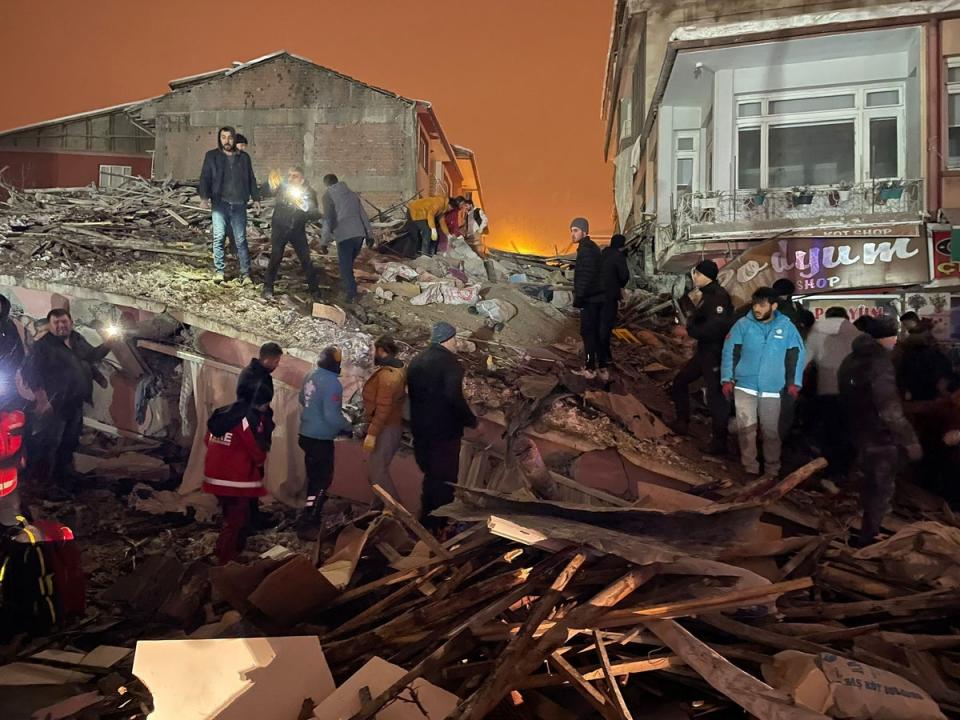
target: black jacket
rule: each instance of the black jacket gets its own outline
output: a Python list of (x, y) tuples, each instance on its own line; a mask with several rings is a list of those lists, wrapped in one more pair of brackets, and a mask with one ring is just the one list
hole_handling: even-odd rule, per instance
[(22, 341), (15, 323), (10, 318), (5, 318), (0, 323), (0, 408), (9, 400), (15, 399), (18, 395), (15, 377), (23, 362), (25, 354)]
[[(199, 185), (199, 194), (201, 198), (215, 202), (220, 200), (225, 169), (226, 157), (225, 153), (219, 147), (206, 153), (203, 162)], [(249, 196), (255, 201), (260, 201), (260, 190), (257, 184), (250, 157), (246, 152), (238, 152), (237, 157), (246, 189), (245, 197)]]
[(306, 223), (319, 219), (321, 214), (316, 193), (309, 185), (304, 184), (301, 189), (306, 193), (307, 209), (303, 210), (296, 199), (290, 195), (291, 186), (286, 183), (282, 183), (275, 193), (277, 199), (274, 209), (271, 222), (271, 229), (273, 237), (296, 235), (294, 236), (304, 236)]
[(906, 447), (918, 442), (912, 426), (904, 415), (895, 380), (894, 368), (888, 351), (869, 335), (861, 334), (853, 341), (852, 351), (841, 364), (838, 370), (839, 394), (848, 428), (855, 433), (859, 444), (863, 446), (897, 446)]
[(892, 354), (892, 360), (894, 364), (898, 389), (910, 401), (923, 401), (934, 400), (939, 396), (941, 385), (945, 389), (952, 389), (953, 381), (953, 369), (950, 360), (937, 346), (932, 336), (925, 333), (912, 333), (898, 343)]
[(247, 367), (242, 370), (239, 376), (236, 391), (238, 401), (243, 401), (253, 405), (260, 405), (269, 403), (273, 400), (274, 390), (272, 376), (270, 371), (262, 365), (258, 358), (253, 358)]
[(407, 374), (407, 383), (410, 403), (411, 429), (415, 438), (447, 440), (461, 437), (465, 427), (476, 427), (477, 419), (463, 396), (463, 386), (464, 371), (455, 355), (439, 344), (432, 344), (411, 361)]
[(95, 348), (74, 330), (69, 337), (71, 345), (67, 345), (64, 338), (58, 337), (49, 332), (39, 339), (34, 345), (24, 367), (24, 379), (31, 388), (44, 390), (54, 410), (92, 401), (92, 387), (94, 378), (101, 386), (106, 387), (106, 380), (95, 366), (111, 351), (105, 343)]
[(602, 303), (604, 299), (604, 292), (602, 272), (602, 255), (600, 249), (591, 238), (585, 237), (578, 244), (574, 274), (574, 307), (580, 308), (587, 303)]
[(601, 274), (606, 301), (618, 301), (621, 295), (621, 291), (626, 285), (630, 278), (630, 274), (625, 253), (623, 251), (623, 241), (618, 242), (603, 249), (601, 253)]
[(701, 288), (702, 300), (693, 313), (687, 320), (687, 334), (698, 341), (698, 350), (714, 350), (718, 351), (722, 348), (724, 340), (733, 323), (733, 308), (731, 298), (725, 289), (718, 282), (714, 281)]

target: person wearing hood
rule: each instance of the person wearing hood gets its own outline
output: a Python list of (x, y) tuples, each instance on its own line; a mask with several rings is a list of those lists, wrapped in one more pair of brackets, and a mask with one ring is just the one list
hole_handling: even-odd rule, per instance
[(905, 416), (896, 384), (894, 367), (890, 355), (897, 341), (898, 328), (894, 318), (872, 318), (866, 325), (866, 332), (854, 339), (851, 353), (842, 362), (838, 371), (838, 388), (847, 432), (852, 432), (859, 451), (859, 466), (864, 476), (861, 497), (862, 516), (859, 543), (863, 547), (875, 541), (894, 496), (896, 475), (901, 468), (901, 451), (913, 462), (921, 461), (923, 453), (913, 427)]
[(258, 499), (266, 494), (264, 482), (264, 466), (270, 449), (274, 424), (267, 403), (255, 405), (248, 400), (239, 400), (232, 404), (215, 410), (207, 422), (206, 447), (203, 490), (218, 497), (224, 522), (214, 550), (221, 565), (231, 561), (242, 551), (251, 532)]
[(855, 450), (845, 429), (840, 405), (838, 371), (843, 360), (850, 354), (854, 340), (861, 334), (849, 319), (847, 310), (839, 305), (827, 309), (824, 317), (815, 322), (805, 342), (805, 370), (813, 373), (815, 393), (811, 414), (816, 430), (818, 444), (823, 455), (829, 463), (828, 470), (834, 478), (843, 478), (849, 470)]
[(781, 399), (785, 394), (794, 399), (799, 395), (804, 364), (804, 345), (796, 326), (778, 310), (778, 294), (769, 287), (760, 287), (753, 293), (751, 313), (736, 322), (725, 339), (722, 350), (721, 375), (722, 391), (727, 400), (734, 396), (742, 465), (748, 474), (760, 474), (757, 452), (757, 426), (763, 438), (764, 476), (775, 477), (780, 473), (781, 437), (780, 433)]
[(272, 401), (274, 393), (272, 374), (279, 365), (283, 355), (283, 350), (277, 343), (269, 342), (261, 346), (258, 358), (252, 358), (248, 366), (243, 369), (239, 376), (236, 390), (237, 400), (244, 400), (258, 405), (263, 404), (269, 405)]
[[(374, 360), (377, 368), (364, 385), (362, 393), (364, 417), (367, 427), (362, 449), (368, 454), (369, 481), (371, 486), (378, 485), (399, 501), (399, 497), (390, 473), (390, 465), (400, 446), (403, 430), (403, 414), (406, 397), (406, 378), (403, 364), (397, 357), (399, 350), (397, 343), (389, 336), (383, 335), (376, 340), (374, 346)], [(379, 497), (374, 497), (373, 504), (374, 509), (382, 508), (383, 504)]]
[(271, 251), (261, 296), (268, 300), (274, 297), (274, 284), (278, 275), (287, 243), (292, 245), (303, 269), (309, 290), (315, 300), (319, 299), (319, 288), (316, 270), (312, 263), (306, 232), (306, 223), (319, 219), (320, 213), (316, 193), (307, 182), (302, 167), (293, 167), (288, 172), (286, 180), (281, 182), (280, 173), (272, 172), (267, 184), (268, 190), (276, 196), (276, 203), (271, 220)]
[(601, 342), (601, 319), (606, 296), (603, 282), (601, 250), (589, 236), (589, 223), (586, 218), (576, 217), (570, 223), (571, 242), (577, 246), (576, 261), (574, 272), (574, 297), (573, 306), (580, 310), (580, 331), (584, 348), (584, 369), (577, 372), (590, 379), (595, 378), (599, 366)]
[(326, 174), (323, 179), (326, 190), (322, 199), (324, 216), (323, 229), (323, 239), (325, 243), (336, 242), (338, 264), (346, 302), (351, 303), (355, 301), (357, 289), (354, 272), (354, 264), (366, 240), (372, 243), (374, 235), (371, 223), (363, 208), (360, 196), (334, 174)]
[(610, 245), (601, 251), (601, 273), (604, 292), (604, 301), (601, 319), (599, 361), (601, 379), (605, 381), (609, 379), (609, 368), (612, 364), (611, 337), (616, 324), (618, 311), (623, 289), (629, 281), (630, 274), (624, 249), (627, 238), (621, 234), (612, 235)]
[(306, 379), (299, 395), (299, 401), (302, 409), (299, 434), (299, 445), (304, 452), (306, 471), (308, 482), (307, 498), (301, 519), (304, 523), (313, 524), (319, 523), (329, 487), (334, 478), (334, 440), (342, 434), (350, 434), (352, 425), (342, 412), (342, 398), (343, 390), (339, 377), (341, 370), (342, 354), (338, 347), (330, 346), (321, 351), (316, 368)]

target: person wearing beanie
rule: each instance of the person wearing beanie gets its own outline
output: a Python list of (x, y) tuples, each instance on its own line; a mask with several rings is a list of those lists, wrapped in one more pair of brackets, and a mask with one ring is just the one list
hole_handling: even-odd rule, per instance
[(612, 235), (610, 245), (601, 252), (601, 272), (604, 291), (604, 303), (601, 315), (600, 346), (598, 353), (599, 371), (600, 379), (605, 382), (609, 380), (609, 368), (612, 364), (611, 340), (613, 331), (616, 326), (617, 315), (623, 289), (631, 278), (624, 249), (626, 242), (625, 236), (621, 234)]
[(458, 482), (460, 449), (464, 429), (476, 427), (478, 421), (463, 395), (464, 371), (455, 354), (457, 338), (455, 328), (447, 322), (438, 322), (433, 326), (430, 345), (412, 359), (407, 372), (407, 387), (410, 404), (410, 421), (416, 462), (424, 474), (421, 499), (421, 522), (429, 529), (439, 533), (446, 524), (446, 520), (430, 516), (434, 510), (453, 501), (454, 493), (452, 485)]
[(589, 224), (587, 218), (577, 217), (570, 222), (571, 241), (577, 245), (576, 264), (574, 270), (574, 308), (580, 309), (580, 333), (583, 341), (585, 358), (584, 369), (578, 373), (590, 379), (595, 378), (600, 359), (602, 315), (605, 299), (602, 265), (602, 255), (599, 248), (589, 235)]
[(334, 478), (334, 441), (339, 435), (351, 432), (352, 426), (342, 412), (342, 386), (339, 379), (342, 357), (340, 349), (331, 345), (321, 352), (316, 368), (306, 379), (299, 395), (299, 400), (302, 410), (300, 421), (299, 444), (304, 453), (308, 486), (307, 499), (300, 520), (302, 526), (319, 524), (328, 489)]
[(729, 405), (722, 395), (720, 376), (721, 355), (724, 339), (732, 323), (733, 306), (729, 295), (716, 280), (719, 273), (718, 265), (711, 260), (703, 260), (695, 266), (691, 273), (694, 286), (700, 290), (701, 298), (699, 304), (688, 319), (686, 327), (687, 334), (698, 342), (693, 356), (676, 375), (671, 386), (671, 394), (677, 418), (672, 428), (679, 434), (687, 434), (689, 430), (690, 408), (690, 385), (702, 377), (706, 391), (708, 407), (711, 419), (711, 440), (705, 451), (712, 454), (724, 454), (727, 448)]
[(902, 467), (902, 454), (915, 463), (923, 458), (923, 452), (914, 429), (905, 415), (896, 384), (894, 367), (890, 355), (897, 341), (898, 327), (894, 318), (872, 318), (866, 325), (866, 331), (853, 341), (851, 353), (842, 362), (837, 373), (840, 398), (847, 430), (853, 433), (859, 452), (859, 464), (864, 476), (860, 499), (862, 514), (859, 542), (862, 547), (875, 541), (894, 496), (896, 475)]

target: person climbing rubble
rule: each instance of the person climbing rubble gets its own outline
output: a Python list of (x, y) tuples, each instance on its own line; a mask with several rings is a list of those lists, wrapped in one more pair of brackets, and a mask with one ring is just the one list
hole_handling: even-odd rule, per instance
[(449, 323), (440, 321), (433, 326), (429, 346), (411, 361), (407, 375), (407, 385), (410, 401), (411, 427), (416, 461), (424, 475), (422, 489), (421, 510), (422, 524), (438, 533), (447, 521), (431, 516), (432, 511), (453, 501), (454, 495), (453, 485), (458, 482), (460, 449), (464, 428), (476, 428), (478, 421), (463, 395), (464, 370), (455, 354), (457, 340), (455, 328)]
[(328, 490), (334, 478), (334, 440), (342, 434), (350, 434), (352, 427), (350, 421), (343, 415), (342, 398), (343, 389), (339, 377), (341, 370), (342, 354), (338, 347), (328, 346), (320, 354), (316, 368), (306, 379), (300, 392), (299, 400), (302, 410), (300, 421), (299, 444), (304, 454), (308, 486), (306, 502), (299, 520), (300, 527), (304, 529), (319, 525)]
[(216, 409), (207, 422), (203, 491), (215, 495), (219, 502), (222, 514), (222, 528), (215, 547), (216, 557), (222, 565), (235, 559), (244, 548), (253, 527), (253, 519), (257, 512), (258, 499), (266, 494), (264, 483), (264, 467), (271, 445), (274, 424), (268, 403), (253, 404), (249, 399), (238, 399), (235, 403)]
[[(376, 340), (374, 346), (374, 358), (377, 368), (364, 385), (362, 393), (364, 416), (367, 427), (363, 443), (363, 451), (368, 454), (368, 476), (371, 486), (378, 485), (395, 498), (400, 500), (390, 473), (390, 465), (400, 446), (403, 430), (403, 417), (406, 398), (406, 378), (403, 364), (398, 358), (399, 347), (392, 337), (384, 335)], [(382, 501), (375, 495), (372, 508), (379, 509), (383, 507)]]
[(431, 196), (412, 201), (407, 204), (410, 223), (410, 232), (420, 255), (426, 255), (431, 256), (435, 254), (439, 238), (437, 217), (439, 217), (439, 231), (445, 235), (449, 234), (449, 229), (446, 223), (445, 215), (449, 210), (459, 207), (461, 199), (442, 196)]
[(601, 251), (601, 273), (604, 292), (604, 303), (601, 315), (600, 342), (598, 356), (600, 379), (605, 382), (609, 380), (609, 370), (613, 362), (611, 343), (612, 335), (616, 325), (618, 311), (624, 288), (630, 280), (630, 274), (624, 249), (626, 242), (625, 236), (621, 234), (614, 234), (609, 245)]
[(360, 196), (334, 174), (326, 174), (323, 179), (326, 190), (322, 198), (323, 210), (323, 239), (325, 243), (336, 242), (338, 264), (345, 300), (349, 304), (356, 300), (357, 286), (354, 274), (354, 264), (365, 242), (373, 240), (374, 234), (369, 218), (364, 210)]
[(317, 301), (320, 297), (316, 270), (312, 263), (306, 232), (307, 223), (320, 218), (320, 211), (315, 191), (307, 184), (302, 168), (294, 167), (289, 170), (285, 181), (281, 181), (279, 173), (271, 173), (267, 184), (269, 191), (276, 195), (276, 203), (271, 221), (271, 251), (261, 296), (268, 300), (274, 297), (274, 287), (287, 243), (292, 245), (299, 260), (310, 292)]
[(601, 320), (605, 296), (603, 284), (601, 251), (589, 235), (589, 223), (586, 218), (578, 217), (570, 222), (571, 241), (577, 245), (576, 263), (574, 271), (574, 307), (580, 310), (580, 331), (584, 348), (584, 369), (578, 372), (589, 379), (595, 378), (599, 363)]

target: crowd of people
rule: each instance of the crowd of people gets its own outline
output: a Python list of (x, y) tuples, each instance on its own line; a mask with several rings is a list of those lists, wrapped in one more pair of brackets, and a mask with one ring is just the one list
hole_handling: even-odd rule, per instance
[(779, 476), (785, 446), (799, 457), (824, 457), (828, 462), (827, 490), (836, 491), (860, 485), (862, 516), (858, 544), (872, 544), (891, 505), (897, 476), (905, 472), (952, 502), (960, 498), (953, 484), (960, 441), (960, 397), (952, 364), (933, 338), (932, 325), (909, 312), (900, 318), (865, 315), (852, 323), (844, 306), (830, 307), (819, 321), (793, 301), (794, 284), (786, 278), (755, 290), (749, 304), (736, 311), (727, 292), (717, 283), (718, 266), (705, 259), (691, 271), (693, 283), (700, 292), (700, 300), (686, 321), (686, 333), (697, 341), (694, 356), (676, 375), (671, 390), (676, 410), (675, 432), (689, 433), (691, 383), (701, 378), (711, 421), (711, 442), (702, 449), (709, 454), (726, 454), (732, 415), (738, 438), (740, 461), (747, 475)]

